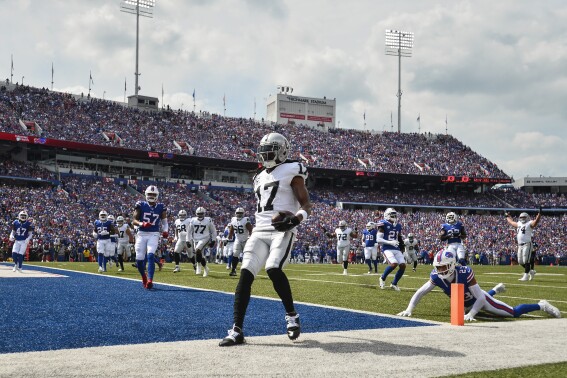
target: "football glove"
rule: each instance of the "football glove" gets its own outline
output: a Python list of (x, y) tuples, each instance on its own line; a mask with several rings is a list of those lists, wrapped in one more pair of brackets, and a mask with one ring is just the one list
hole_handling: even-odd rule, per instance
[(392, 245), (390, 246), (398, 247), (399, 245), (399, 241), (395, 240), (390, 240), (392, 241), (388, 241), (384, 244)]
[(300, 221), (298, 217), (294, 215), (287, 215), (280, 221), (276, 222), (272, 223), (272, 224), (277, 231), (284, 232), (288, 231), (300, 224)]
[(98, 235), (96, 231), (95, 232), (94, 230), (92, 234), (95, 239), (99, 236)]
[(190, 249), (192, 248), (191, 243), (192, 242), (186, 242), (186, 246), (189, 250)]
[(412, 316), (412, 312), (408, 310), (405, 310), (397, 314), (397, 316), (407, 317), (411, 317)]
[(169, 235), (168, 231), (163, 231), (162, 234), (163, 238), (167, 239)]
[(109, 235), (109, 232), (105, 230), (101, 230), (103, 231), (100, 231), (100, 235), (102, 236), (106, 236)]
[(153, 225), (149, 222), (143, 222), (141, 226), (139, 227), (144, 228), (148, 228), (152, 226)]
[(468, 322), (476, 321), (476, 320), (473, 315), (472, 315), (469, 313), (464, 316), (464, 321), (470, 321)]
[[(15, 238), (11, 236), (10, 235), (9, 240), (10, 242), (14, 242), (15, 240)], [(97, 234), (95, 233), (94, 233), (95, 235)]]
[(506, 218), (510, 217), (510, 213), (509, 212), (505, 212), (504, 214)]

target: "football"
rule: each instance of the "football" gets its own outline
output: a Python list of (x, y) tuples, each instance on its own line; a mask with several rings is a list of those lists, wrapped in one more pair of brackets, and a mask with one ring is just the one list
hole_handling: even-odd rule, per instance
[(285, 217), (289, 215), (293, 216), (294, 214), (293, 212), (287, 211), (278, 211), (278, 213), (277, 213), (272, 216), (272, 221), (271, 219), (272, 224), (282, 221)]

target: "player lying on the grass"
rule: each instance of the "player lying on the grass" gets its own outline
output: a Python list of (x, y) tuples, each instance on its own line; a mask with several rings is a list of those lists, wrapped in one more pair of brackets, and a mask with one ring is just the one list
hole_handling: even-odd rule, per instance
[(483, 310), (491, 314), (504, 317), (513, 317), (517, 318), (523, 314), (534, 311), (541, 310), (557, 318), (561, 317), (560, 311), (545, 300), (540, 300), (538, 304), (521, 304), (515, 307), (510, 306), (505, 303), (494, 298), (494, 295), (505, 290), (504, 284), (499, 284), (492, 290), (487, 293), (481, 289), (471, 268), (467, 266), (457, 266), (456, 263), (455, 253), (445, 250), (437, 253), (434, 259), (434, 270), (431, 272), (429, 281), (416, 291), (412, 297), (406, 310), (399, 313), (398, 316), (411, 316), (413, 311), (423, 296), (433, 290), (437, 285), (447, 296), (451, 297), (451, 284), (456, 282), (464, 284), (465, 293), (464, 304), (467, 312), (464, 317), (464, 321), (476, 321), (475, 317), (479, 311)]

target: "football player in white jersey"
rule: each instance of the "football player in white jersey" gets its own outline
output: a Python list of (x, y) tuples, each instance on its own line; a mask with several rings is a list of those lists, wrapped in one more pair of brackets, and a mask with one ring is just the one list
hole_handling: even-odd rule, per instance
[(327, 232), (326, 228), (322, 228), (325, 234), (328, 238), (337, 238), (337, 245), (336, 249), (337, 253), (337, 263), (341, 264), (342, 262), (343, 268), (343, 275), (348, 275), (348, 255), (350, 251), (351, 244), (351, 240), (358, 238), (358, 231), (355, 226), (354, 232), (349, 226), (348, 228), (346, 221), (341, 220), (338, 227), (335, 229), (334, 233)]
[(117, 270), (120, 272), (124, 271), (124, 260), (128, 261), (131, 256), (131, 246), (134, 241), (134, 232), (126, 222), (123, 216), (118, 216), (116, 219), (116, 226), (118, 239), (117, 242), (117, 249), (119, 269)]
[(518, 222), (513, 221), (509, 213), (505, 214), (507, 222), (517, 230), (517, 236), (518, 250), (517, 252), (518, 262), (524, 269), (524, 275), (518, 280), (523, 281), (533, 280), (536, 272), (530, 262), (532, 260), (533, 246), (532, 240), (533, 230), (538, 224), (541, 218), (541, 206), (535, 219), (532, 221), (527, 213), (523, 212), (519, 215)]
[(229, 224), (226, 225), (223, 231), (223, 235), (222, 239), (223, 243), (223, 255), (226, 261), (227, 261), (226, 270), (230, 270), (232, 266), (233, 252), (233, 250), (235, 239), (234, 233), (230, 238), (229, 225)]
[(190, 238), (193, 242), (193, 247), (195, 252), (196, 270), (197, 275), (201, 274), (201, 265), (203, 268), (203, 277), (207, 277), (210, 269), (206, 266), (207, 260), (203, 257), (203, 253), (208, 244), (211, 249), (215, 245), (217, 232), (215, 226), (211, 218), (205, 216), (206, 210), (202, 207), (198, 207), (196, 211), (196, 216), (191, 219), (190, 224)]
[(236, 208), (235, 214), (228, 226), (229, 228), (228, 240), (234, 240), (232, 254), (231, 271), (228, 275), (233, 276), (237, 276), (236, 269), (238, 265), (239, 259), (243, 251), (245, 244), (252, 232), (253, 228), (249, 218), (244, 216), (245, 211), (242, 207)]
[(405, 249), (404, 255), (407, 264), (413, 264), (413, 271), (416, 272), (417, 265), (418, 261), (419, 241), (414, 235), (413, 233), (409, 233), (404, 241)]
[(191, 240), (189, 239), (191, 226), (190, 225), (191, 219), (187, 217), (187, 212), (183, 209), (178, 212), (178, 219), (176, 219), (174, 224), (175, 232), (174, 243), (175, 241), (174, 254), (175, 267), (173, 273), (180, 272), (180, 265), (181, 256), (182, 252), (186, 252), (189, 258), (193, 257), (192, 255)]
[(263, 167), (253, 178), (253, 187), (257, 198), (256, 225), (244, 248), (240, 278), (235, 292), (234, 307), (234, 323), (227, 336), (220, 342), (219, 346), (231, 346), (244, 343), (243, 324), (250, 298), (253, 281), (260, 270), (264, 268), (284, 306), (287, 334), (292, 341), (300, 336), (299, 316), (296, 311), (289, 282), (282, 268), (287, 262), (295, 241), (296, 227), (308, 217), (312, 207), (306, 185), (307, 169), (301, 162), (287, 160), (291, 147), (287, 139), (279, 133), (269, 133), (262, 138), (257, 154)]
[(223, 233), (219, 232), (218, 233), (216, 239), (216, 255), (215, 264), (219, 264), (223, 263), (223, 252), (224, 246), (223, 237)]

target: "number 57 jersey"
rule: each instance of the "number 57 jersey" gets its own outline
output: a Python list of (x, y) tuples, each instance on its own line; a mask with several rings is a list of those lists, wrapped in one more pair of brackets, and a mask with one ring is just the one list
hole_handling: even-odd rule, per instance
[(287, 161), (270, 170), (264, 169), (255, 176), (253, 182), (255, 195), (257, 199), (256, 222), (256, 230), (274, 230), (271, 221), (272, 217), (280, 211), (289, 211), (295, 213), (299, 210), (300, 205), (294, 194), (291, 186), (291, 182), (295, 176), (299, 176), (306, 180), (308, 175), (306, 167), (302, 163), (295, 161)]

